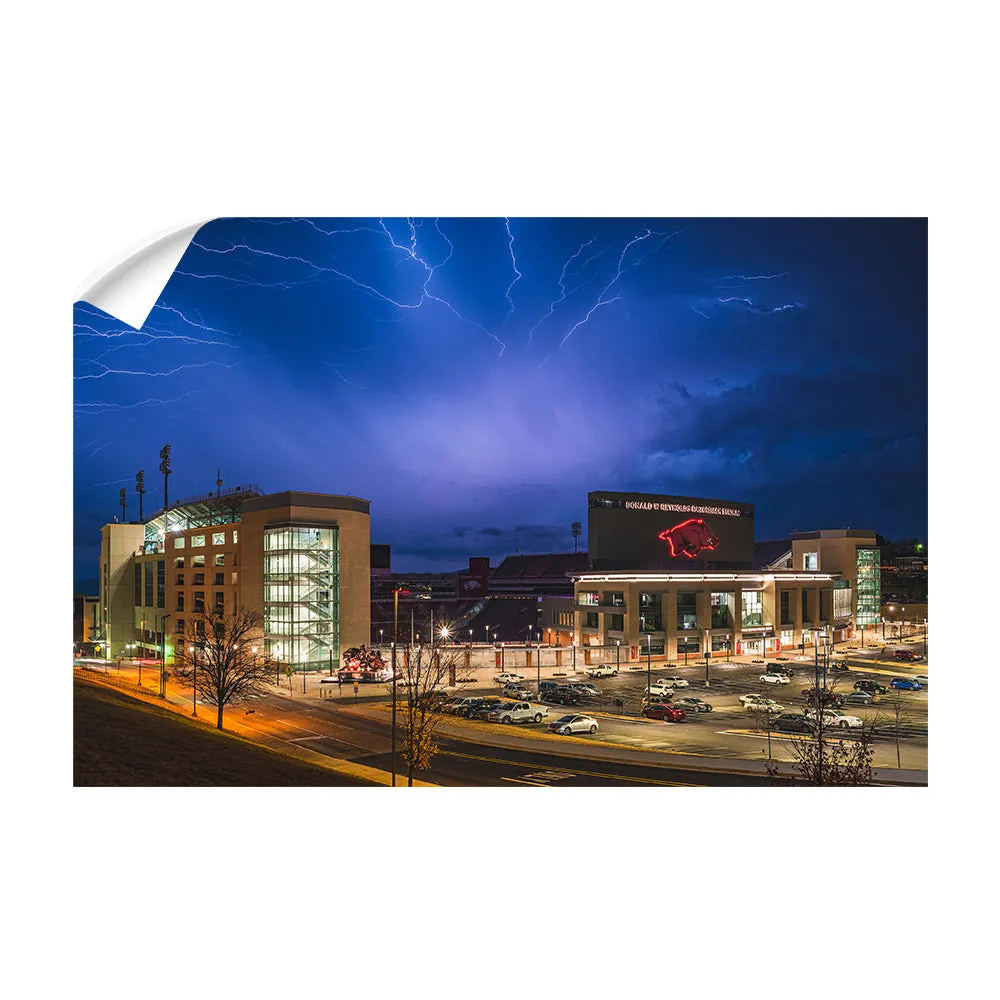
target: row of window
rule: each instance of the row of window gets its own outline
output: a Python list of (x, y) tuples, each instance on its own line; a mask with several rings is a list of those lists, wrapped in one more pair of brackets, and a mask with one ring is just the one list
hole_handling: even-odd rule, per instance
[[(185, 607), (185, 594), (181, 592), (177, 594), (175, 611), (182, 612), (189, 610), (196, 612), (204, 612), (206, 608), (205, 597), (205, 591), (194, 591), (192, 595), (192, 607), (189, 609)], [(214, 606), (215, 610), (220, 611), (224, 610), (225, 598), (224, 591), (214, 592)]]
[[(138, 563), (134, 563), (134, 607), (152, 607), (163, 608), (165, 604), (165, 563), (162, 559), (155, 562)], [(155, 604), (154, 601), (154, 571), (155, 573)]]
[[(194, 573), (192, 579), (191, 585), (196, 586), (205, 584), (205, 573)], [(215, 573), (213, 586), (225, 586), (225, 573)], [(177, 586), (185, 586), (185, 578), (184, 574), (177, 574), (175, 584)], [(236, 574), (232, 573), (233, 578), (232, 583), (236, 584)]]
[[(203, 567), (207, 564), (205, 555), (201, 554), (189, 557), (188, 567), (195, 568)], [(222, 566), (226, 565), (226, 553), (219, 553), (214, 555), (214, 566)], [(185, 568), (185, 557), (177, 557), (174, 561), (174, 569), (181, 570)], [(233, 554), (231, 565), (237, 565), (235, 554)]]
[[(182, 536), (174, 537), (173, 546), (176, 549), (182, 549), (186, 547), (186, 542), (190, 540), (190, 547), (194, 548), (205, 547), (207, 535), (189, 536), (189, 540)], [(226, 531), (220, 531), (211, 533), (211, 545), (217, 546), (226, 544)], [(238, 544), (238, 529), (232, 529), (232, 544)]]

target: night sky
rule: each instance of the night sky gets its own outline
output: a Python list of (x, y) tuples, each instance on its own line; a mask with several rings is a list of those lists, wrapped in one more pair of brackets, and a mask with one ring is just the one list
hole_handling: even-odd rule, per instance
[(684, 494), (755, 503), (758, 541), (813, 528), (870, 528), (892, 538), (927, 534), (927, 228), (924, 219), (428, 219), (247, 219), (214, 221), (201, 229), (140, 332), (78, 302), (74, 314), (74, 529), (76, 581), (96, 579), (100, 526), (119, 514), (118, 489), (128, 487), (129, 519), (139, 515), (134, 473), (146, 470), (146, 515), (163, 505), (159, 447), (173, 445), (172, 500), (214, 490), (218, 466), (225, 487), (254, 482), (268, 492), (291, 489), (351, 494), (372, 500), (372, 541), (392, 543), (396, 570), (457, 570), (471, 554), (500, 558), (515, 552), (572, 551), (570, 521), (586, 519), (586, 493), (598, 489)]

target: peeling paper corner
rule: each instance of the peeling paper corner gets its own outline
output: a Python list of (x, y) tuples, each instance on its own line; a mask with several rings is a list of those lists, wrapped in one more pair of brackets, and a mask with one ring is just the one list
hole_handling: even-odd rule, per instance
[(135, 245), (116, 259), (90, 275), (74, 300), (85, 302), (136, 329), (141, 329), (171, 276), (197, 232), (208, 220), (202, 220)]

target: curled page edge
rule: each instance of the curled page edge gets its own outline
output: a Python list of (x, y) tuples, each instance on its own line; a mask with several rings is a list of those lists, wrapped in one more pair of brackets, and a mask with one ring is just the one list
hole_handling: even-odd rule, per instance
[(113, 261), (90, 275), (75, 300), (85, 302), (136, 329), (141, 329), (170, 277), (199, 229), (210, 220), (206, 219), (162, 234), (134, 246)]

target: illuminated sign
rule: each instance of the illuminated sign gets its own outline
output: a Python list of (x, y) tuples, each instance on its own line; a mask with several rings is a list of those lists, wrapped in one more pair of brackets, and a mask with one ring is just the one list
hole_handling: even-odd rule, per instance
[(703, 550), (714, 550), (719, 542), (719, 538), (713, 534), (702, 518), (691, 518), (659, 533), (658, 538), (668, 543), (673, 557), (681, 555), (693, 559)]
[(671, 512), (711, 514), (739, 517), (744, 516), (746, 512), (733, 508), (709, 506), (701, 506), (675, 503), (626, 500), (623, 505), (625, 509), (667, 511)]

